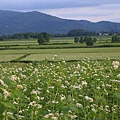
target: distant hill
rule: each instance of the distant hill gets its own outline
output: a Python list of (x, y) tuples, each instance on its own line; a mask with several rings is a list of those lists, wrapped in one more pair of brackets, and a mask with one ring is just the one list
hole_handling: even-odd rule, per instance
[(82, 29), (94, 32), (99, 32), (103, 31), (108, 32), (112, 31), (115, 32), (120, 32), (120, 23), (116, 23), (107, 21), (103, 21), (95, 23), (89, 21), (83, 20), (71, 20), (63, 19), (53, 16), (39, 12), (35, 11), (31, 12), (20, 12), (10, 11), (0, 10), (0, 35), (5, 35), (18, 33), (23, 32), (21, 33), (28, 32), (47, 32), (53, 34), (65, 34), (69, 32), (70, 30), (75, 29)]

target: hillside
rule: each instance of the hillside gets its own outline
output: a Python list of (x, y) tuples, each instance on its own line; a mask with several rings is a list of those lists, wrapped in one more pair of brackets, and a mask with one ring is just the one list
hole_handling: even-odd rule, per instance
[(101, 31), (110, 32), (108, 31), (120, 32), (120, 23), (116, 23), (104, 21), (99, 22), (95, 23), (89, 21), (83, 20), (72, 20), (62, 19), (57, 17), (42, 13), (36, 11), (30, 12), (20, 12), (10, 11), (0, 10), (0, 35), (4, 35), (18, 33), (23, 32), (46, 32), (54, 34), (65, 34), (69, 32), (69, 30), (76, 29), (82, 29), (90, 31), (101, 32)]

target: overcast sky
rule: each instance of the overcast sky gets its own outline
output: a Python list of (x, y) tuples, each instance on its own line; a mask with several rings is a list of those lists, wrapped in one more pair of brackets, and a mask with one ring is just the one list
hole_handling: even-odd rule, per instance
[(84, 20), (88, 20), (93, 22), (102, 21), (102, 20), (107, 21), (119, 22), (120, 24), (120, 0), (0, 0), (0, 9), (3, 10), (7, 10), (22, 11), (26, 12), (27, 11), (37, 11), (45, 13), (56, 16), (62, 18), (69, 19)]

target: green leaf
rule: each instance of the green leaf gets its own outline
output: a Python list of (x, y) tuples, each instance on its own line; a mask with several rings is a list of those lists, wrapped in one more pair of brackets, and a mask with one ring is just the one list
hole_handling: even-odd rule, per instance
[(91, 110), (88, 116), (91, 118), (93, 118), (94, 117), (96, 113), (95, 113), (92, 111)]
[(5, 109), (4, 105), (0, 104), (0, 118), (3, 118), (3, 115), (2, 115)]
[(120, 93), (116, 92), (115, 95), (119, 100), (120, 98)]
[(73, 101), (71, 95), (68, 95), (67, 102), (72, 103)]
[(20, 98), (23, 98), (24, 96), (24, 95), (19, 89), (15, 89), (14, 94), (15, 95)]
[(75, 111), (73, 112), (78, 112), (79, 111), (76, 106), (75, 104), (69, 104), (68, 106), (70, 110)]
[(9, 86), (12, 86), (12, 81), (6, 78), (5, 80), (4, 78), (4, 83)]
[(106, 101), (103, 97), (95, 96), (95, 98), (98, 103), (98, 104), (102, 104), (106, 103)]
[(12, 119), (13, 120), (17, 119), (11, 114), (7, 116), (9, 117), (8, 118)]
[(14, 105), (12, 103), (8, 102), (1, 102), (5, 107), (9, 108), (16, 109)]
[(118, 98), (120, 99), (120, 87), (115, 93), (114, 95)]
[(61, 110), (65, 113), (67, 113), (70, 109), (69, 110), (68, 106), (62, 106)]

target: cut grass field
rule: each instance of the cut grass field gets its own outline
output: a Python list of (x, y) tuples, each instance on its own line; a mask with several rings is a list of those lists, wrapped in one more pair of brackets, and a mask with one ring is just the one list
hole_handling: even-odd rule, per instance
[[(113, 59), (115, 60), (120, 59), (120, 54), (118, 53), (113, 54), (115, 53), (103, 53), (105, 54), (101, 53), (66, 53), (62, 54), (62, 53), (60, 54), (55, 54), (57, 55), (51, 54), (32, 54), (28, 56), (27, 57), (22, 59), (23, 62), (23, 60), (26, 61), (40, 61), (45, 60), (46, 57), (48, 59), (46, 60), (53, 61), (61, 61), (63, 59), (67, 61), (77, 61), (81, 60), (86, 57), (90, 58), (92, 60), (104, 60), (108, 57), (109, 59)], [(56, 58), (54, 57), (57, 56)]]
[[(18, 50), (20, 49), (16, 50), (1, 50), (0, 55), (0, 60), (3, 61), (3, 60), (6, 61), (6, 60), (9, 61), (14, 60), (18, 58), (19, 58), (19, 57), (24, 55), (24, 57), (21, 57), (22, 58), (17, 61), (40, 61), (45, 60), (46, 57), (49, 61), (55, 61), (54, 58), (53, 60), (55, 54), (56, 56), (57, 54), (56, 61), (59, 61), (63, 58), (67, 61), (77, 60), (81, 60), (85, 57), (89, 57), (92, 60), (105, 60), (107, 58), (113, 59), (120, 60), (120, 48), (118, 47), (109, 47), (107, 48), (76, 48), (60, 49), (26, 49)], [(5, 59), (4, 57), (5, 55)]]
[(1, 55), (0, 56), (0, 62), (8, 62), (14, 59), (16, 59), (24, 55), (22, 54), (3, 54)]

